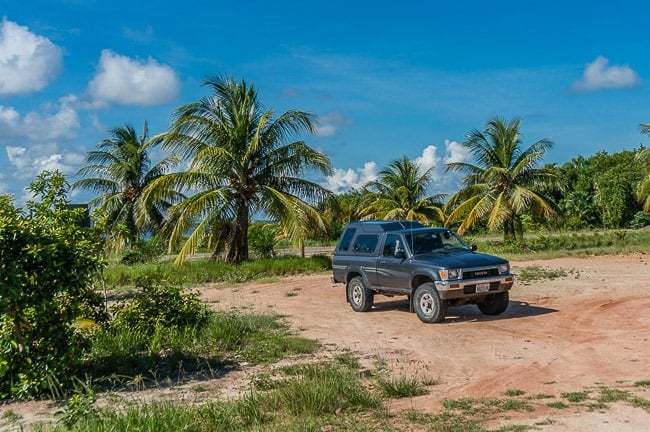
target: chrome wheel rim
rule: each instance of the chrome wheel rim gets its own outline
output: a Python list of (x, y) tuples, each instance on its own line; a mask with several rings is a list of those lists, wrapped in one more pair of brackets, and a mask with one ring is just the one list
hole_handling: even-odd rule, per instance
[(434, 300), (432, 295), (428, 293), (426, 293), (421, 296), (420, 301), (420, 308), (423, 314), (427, 316), (432, 316), (434, 312)]
[(352, 289), (352, 300), (355, 305), (360, 305), (362, 301), (363, 294), (362, 291), (362, 287), (358, 285), (354, 285)]

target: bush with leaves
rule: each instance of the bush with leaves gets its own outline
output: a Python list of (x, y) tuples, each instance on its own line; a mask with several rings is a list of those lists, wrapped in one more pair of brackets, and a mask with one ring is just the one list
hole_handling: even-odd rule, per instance
[(248, 236), (249, 246), (256, 255), (262, 258), (269, 258), (275, 256), (275, 248), (277, 245), (277, 229), (275, 225), (268, 223), (258, 222), (249, 226)]
[(180, 287), (149, 281), (141, 281), (139, 285), (140, 291), (132, 299), (118, 304), (113, 308), (114, 316), (112, 325), (119, 328), (132, 328), (149, 333), (153, 333), (157, 327), (203, 327), (209, 319), (209, 311), (196, 293), (184, 292)]
[(630, 222), (630, 228), (636, 229), (640, 229), (650, 225), (650, 214), (643, 211), (638, 211), (634, 216)]
[(68, 370), (75, 364), (83, 347), (79, 342), (74, 322), (81, 317), (99, 319), (103, 317), (101, 300), (95, 293), (92, 284), (104, 265), (100, 255), (101, 243), (95, 230), (82, 227), (83, 211), (70, 209), (66, 196), (68, 186), (64, 178), (58, 171), (41, 173), (29, 188), (36, 199), (25, 204), (28, 211), (24, 213), (15, 208), (11, 199), (5, 196), (0, 199), (0, 398), (25, 398), (34, 396), (51, 389), (52, 383), (63, 382), (67, 379)]
[(127, 248), (120, 261), (123, 264), (130, 265), (134, 264), (151, 262), (163, 255), (163, 248), (157, 238), (154, 237), (149, 239), (139, 239)]

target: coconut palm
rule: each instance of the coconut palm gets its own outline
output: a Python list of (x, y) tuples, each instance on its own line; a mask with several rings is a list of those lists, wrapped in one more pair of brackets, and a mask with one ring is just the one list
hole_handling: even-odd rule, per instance
[(365, 218), (386, 219), (397, 219), (419, 221), (425, 223), (429, 223), (433, 221), (444, 223), (444, 215), (441, 208), (443, 195), (428, 195), (427, 191), (432, 182), (433, 168), (425, 169), (415, 162), (404, 157), (390, 163), (387, 168), (380, 172), (377, 180), (368, 183), (365, 187), (366, 195), (364, 199), (363, 213)]
[(90, 202), (91, 207), (98, 208), (103, 216), (112, 245), (118, 248), (135, 240), (144, 231), (156, 230), (163, 222), (167, 209), (183, 196), (170, 189), (165, 191), (165, 199), (155, 202), (141, 200), (143, 190), (154, 181), (159, 178), (179, 161), (175, 156), (166, 157), (156, 163), (152, 162), (149, 153), (154, 142), (149, 138), (147, 122), (145, 122), (142, 135), (138, 136), (133, 126), (128, 125), (112, 129), (110, 138), (105, 139), (97, 145), (97, 150), (90, 151), (87, 156), (87, 164), (76, 174), (82, 178), (73, 184), (73, 189), (91, 190), (100, 194)]
[(360, 190), (351, 190), (351, 191), (334, 195), (328, 198), (321, 203), (318, 208), (326, 226), (326, 230), (325, 234), (329, 239), (338, 238), (344, 227), (351, 222), (362, 220), (364, 217), (363, 208), (364, 192)]
[[(644, 212), (650, 213), (650, 148), (643, 148), (637, 153), (636, 158), (644, 164), (646, 168), (647, 174), (639, 184), (637, 188), (637, 199), (642, 203)], [(650, 124), (641, 124), (640, 126), (642, 134), (650, 135)]]
[(546, 139), (539, 140), (523, 151), (520, 133), (520, 122), (517, 118), (508, 122), (498, 118), (489, 120), (484, 131), (475, 130), (471, 132), (464, 144), (473, 156), (474, 162), (457, 162), (447, 164), (447, 169), (466, 173), (463, 188), (449, 200), (455, 208), (450, 216), (451, 220), (463, 219), (457, 231), (462, 234), (481, 220), (485, 220), (489, 229), (493, 230), (502, 227), (505, 239), (515, 239), (523, 235), (522, 215), (526, 213), (534, 213), (549, 217), (556, 215), (551, 203), (544, 193), (561, 187), (560, 178), (554, 170), (537, 166), (553, 143)]
[(188, 234), (176, 259), (179, 264), (201, 244), (207, 243), (216, 258), (226, 248), (226, 261), (239, 262), (248, 259), (248, 244), (247, 235), (250, 218), (255, 214), (264, 214), (287, 227), (287, 231), (297, 233), (301, 224), (313, 216), (314, 211), (310, 203), (328, 196), (329, 192), (317, 184), (301, 177), (310, 168), (327, 175), (332, 170), (328, 157), (300, 140), (293, 141), (294, 136), (314, 130), (313, 116), (302, 111), (287, 111), (276, 117), (273, 111), (264, 109), (253, 86), (243, 81), (217, 77), (204, 81), (214, 94), (178, 109), (170, 130), (158, 137), (164, 147), (189, 161), (189, 167), (185, 172), (172, 173), (157, 179), (148, 190), (146, 198), (155, 201), (166, 198), (166, 190), (175, 189), (188, 193), (188, 197), (170, 210), (169, 243), (170, 249)]

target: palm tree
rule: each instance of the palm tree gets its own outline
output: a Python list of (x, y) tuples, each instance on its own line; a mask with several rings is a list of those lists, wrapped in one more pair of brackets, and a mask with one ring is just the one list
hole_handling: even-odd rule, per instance
[[(646, 168), (647, 174), (637, 187), (637, 199), (642, 203), (644, 212), (650, 213), (650, 148), (641, 148), (635, 157), (644, 164)], [(640, 128), (642, 134), (650, 135), (650, 124), (641, 124)]]
[(97, 149), (88, 153), (86, 166), (80, 169), (77, 175), (83, 177), (73, 184), (73, 189), (90, 190), (101, 194), (90, 202), (91, 206), (99, 209), (105, 220), (112, 245), (118, 248), (135, 241), (143, 231), (158, 229), (164, 220), (167, 209), (182, 196), (173, 190), (165, 190), (165, 199), (154, 203), (142, 200), (143, 190), (154, 181), (162, 176), (179, 161), (174, 155), (167, 157), (154, 164), (151, 160), (149, 153), (154, 142), (149, 138), (147, 122), (140, 137), (131, 125), (112, 129), (110, 138), (104, 139), (97, 145)]
[(517, 118), (508, 122), (498, 118), (489, 120), (484, 131), (475, 130), (471, 132), (464, 144), (474, 157), (474, 163), (458, 162), (447, 164), (447, 169), (466, 173), (463, 188), (451, 198), (450, 204), (456, 207), (450, 216), (451, 221), (463, 218), (458, 230), (461, 235), (480, 220), (486, 219), (488, 228), (492, 230), (502, 226), (505, 239), (515, 240), (523, 235), (522, 215), (528, 212), (540, 214), (550, 218), (555, 212), (544, 192), (561, 187), (560, 177), (552, 170), (545, 168), (539, 168), (538, 164), (553, 144), (547, 139), (538, 140), (523, 151), (520, 133), (520, 122)]
[(187, 192), (192, 195), (171, 208), (169, 247), (173, 247), (189, 232), (176, 260), (179, 264), (201, 244), (207, 242), (215, 258), (226, 248), (226, 261), (239, 262), (248, 259), (248, 228), (251, 215), (262, 213), (295, 229), (315, 213), (308, 201), (318, 201), (330, 193), (317, 184), (301, 177), (307, 169), (314, 169), (324, 174), (331, 173), (331, 164), (327, 156), (300, 140), (292, 141), (293, 136), (314, 130), (313, 115), (300, 111), (287, 111), (276, 117), (272, 111), (264, 109), (253, 86), (244, 81), (236, 82), (232, 79), (215, 77), (204, 81), (214, 94), (178, 109), (170, 130), (158, 137), (164, 147), (190, 161), (186, 172), (171, 173), (156, 180), (148, 189), (147, 198), (153, 201), (165, 198), (165, 191), (172, 189)]
[(365, 218), (412, 220), (427, 223), (437, 221), (444, 223), (444, 215), (441, 208), (443, 195), (428, 195), (427, 191), (432, 182), (433, 168), (425, 169), (415, 162), (404, 157), (390, 163), (388, 167), (380, 172), (377, 180), (368, 183), (365, 188), (367, 194), (364, 200), (365, 204), (363, 210)]
[(345, 226), (351, 222), (364, 219), (363, 206), (365, 193), (361, 190), (352, 190), (350, 191), (333, 195), (321, 202), (318, 209), (325, 223), (326, 230), (323, 234), (329, 239), (337, 239)]

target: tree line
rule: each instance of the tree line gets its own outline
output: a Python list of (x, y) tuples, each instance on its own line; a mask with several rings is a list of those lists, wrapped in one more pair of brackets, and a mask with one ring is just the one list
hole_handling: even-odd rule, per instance
[[(650, 223), (650, 148), (609, 154), (603, 151), (587, 158), (580, 156), (562, 165), (542, 163), (553, 143), (545, 138), (528, 145), (521, 141), (521, 120), (490, 119), (483, 129), (471, 131), (464, 143), (472, 160), (447, 164), (447, 171), (464, 175), (459, 191), (448, 196), (430, 194), (435, 187), (432, 169), (425, 169), (407, 157), (396, 159), (379, 173), (377, 179), (356, 190), (336, 195), (306, 177), (310, 174), (330, 175), (333, 167), (328, 157), (300, 138), (315, 132), (316, 120), (311, 114), (293, 109), (279, 114), (264, 107), (254, 86), (244, 81), (218, 77), (204, 81), (212, 94), (176, 109), (169, 130), (150, 137), (146, 122), (141, 135), (131, 126), (116, 127), (89, 155), (73, 187), (98, 193), (92, 201), (95, 222), (103, 228), (107, 241), (116, 251), (152, 234), (171, 251), (176, 251), (178, 264), (201, 248), (209, 249), (213, 257), (236, 263), (249, 259), (249, 234), (252, 219), (262, 217), (275, 223), (274, 236), (284, 238), (298, 246), (304, 255), (305, 239), (336, 239), (345, 224), (360, 219), (403, 219), (452, 227), (462, 234), (499, 230), (506, 241), (522, 241), (525, 230), (541, 226), (553, 229), (576, 229), (594, 227), (639, 227)], [(154, 163), (151, 150), (159, 147), (166, 155)], [(650, 134), (650, 125), (641, 125), (641, 132)]]

